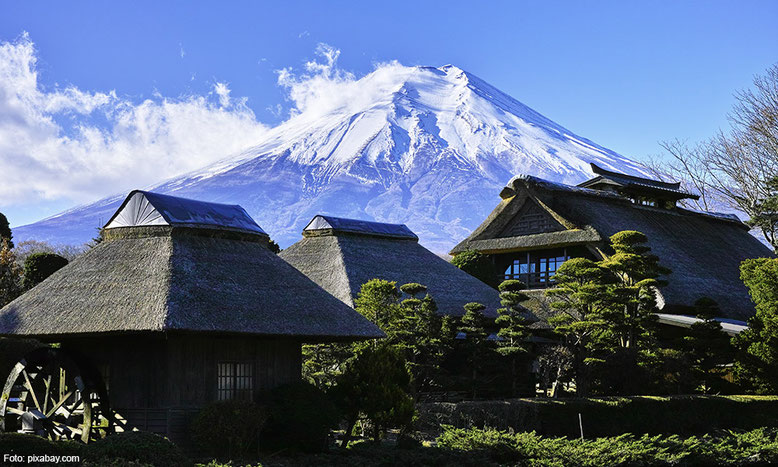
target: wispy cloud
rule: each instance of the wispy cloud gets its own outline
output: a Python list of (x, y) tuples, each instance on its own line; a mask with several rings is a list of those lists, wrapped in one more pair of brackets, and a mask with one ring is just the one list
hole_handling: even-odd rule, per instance
[(306, 30), (305, 30), (298, 34), (298, 38), (302, 39), (303, 38), (310, 36), (310, 32)]
[(182, 43), (179, 43), (179, 52), (180, 56), (183, 60), (184, 56), (185, 58), (186, 52), (184, 48)]
[(255, 143), (266, 130), (246, 104), (246, 99), (232, 98), (227, 83), (215, 82), (211, 94), (169, 98), (158, 95), (138, 103), (120, 96), (115, 92), (90, 92), (73, 87), (47, 89), (38, 80), (36, 49), (27, 34), (15, 41), (0, 43), (0, 164), (3, 174), (0, 186), (0, 205), (9, 206), (53, 199), (83, 202), (120, 191), (148, 185), (174, 175), (199, 168)]

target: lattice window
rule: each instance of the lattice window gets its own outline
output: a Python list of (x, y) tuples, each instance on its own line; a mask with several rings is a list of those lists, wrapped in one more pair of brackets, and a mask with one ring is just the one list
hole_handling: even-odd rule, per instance
[(567, 253), (565, 249), (549, 250), (519, 253), (516, 256), (507, 266), (503, 275), (501, 276), (502, 280), (515, 279), (522, 281), (529, 288), (542, 288), (552, 286), (554, 282), (554, 275), (561, 264), (568, 259)]
[(253, 378), (253, 364), (249, 362), (219, 362), (217, 365), (217, 399), (221, 401), (234, 399), (243, 400), (252, 400), (254, 383)]

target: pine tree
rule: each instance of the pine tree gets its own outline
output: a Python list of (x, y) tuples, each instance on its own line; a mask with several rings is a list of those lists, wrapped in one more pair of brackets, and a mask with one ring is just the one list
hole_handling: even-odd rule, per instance
[(469, 381), (470, 391), (473, 398), (477, 397), (478, 390), (480, 385), (478, 369), (487, 361), (488, 357), (492, 350), (490, 343), (487, 339), (486, 324), (486, 319), (483, 313), (486, 307), (482, 304), (475, 302), (464, 304), (465, 313), (460, 320), (460, 324), (458, 331), (463, 338), (461, 339), (462, 345), (465, 351), (467, 363), (470, 369)]
[(519, 280), (506, 280), (499, 285), (498, 289), (500, 293), (501, 304), (503, 308), (497, 309), (498, 315), (494, 323), (498, 326), (497, 353), (507, 358), (511, 371), (511, 395), (515, 397), (518, 393), (518, 366), (520, 357), (528, 351), (525, 341), (528, 335), (528, 310), (520, 305), (530, 298), (521, 291), (527, 287)]
[(379, 279), (373, 279), (363, 284), (355, 300), (355, 309), (385, 332), (389, 341), (393, 340), (395, 331), (394, 324), (402, 312), (399, 302), (400, 292), (397, 288), (396, 282)]
[(498, 275), (494, 266), (489, 257), (476, 250), (466, 250), (456, 255), (451, 261), (451, 263), (469, 274), (494, 288), (498, 287)]
[(702, 392), (707, 393), (711, 392), (722, 379), (720, 375), (715, 374), (714, 371), (719, 364), (728, 363), (732, 355), (729, 336), (723, 331), (720, 322), (713, 318), (722, 315), (718, 304), (710, 298), (704, 297), (694, 303), (696, 317), (702, 320), (691, 324), (689, 331), (689, 335), (684, 338), (684, 343), (701, 388)]
[[(605, 299), (608, 286), (613, 283), (612, 277), (607, 270), (595, 262), (585, 258), (573, 258), (563, 263), (556, 272), (554, 279), (556, 284), (554, 288), (547, 290), (546, 295), (552, 299), (550, 306), (558, 313), (548, 321), (554, 326), (555, 333), (560, 335), (572, 358), (571, 370), (576, 383), (576, 391), (579, 396), (587, 396), (589, 391), (589, 372), (587, 366), (598, 348), (598, 339), (602, 337), (606, 324), (602, 317), (608, 303)], [(552, 392), (556, 389), (560, 381), (553, 381)]]
[(660, 275), (669, 274), (670, 270), (660, 265), (658, 257), (650, 253), (651, 249), (645, 244), (649, 241), (643, 233), (635, 231), (621, 231), (610, 237), (611, 245), (615, 253), (599, 264), (611, 272), (617, 282), (607, 288), (608, 311), (604, 316), (621, 348), (639, 348), (640, 340), (649, 337), (652, 325), (656, 319), (654, 314), (657, 310), (656, 295), (657, 288), (667, 284), (658, 279)]

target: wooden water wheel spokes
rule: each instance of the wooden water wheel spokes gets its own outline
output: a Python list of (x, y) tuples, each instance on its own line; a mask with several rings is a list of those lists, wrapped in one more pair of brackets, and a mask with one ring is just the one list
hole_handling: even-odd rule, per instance
[(86, 443), (107, 433), (110, 427), (110, 420), (106, 394), (98, 373), (81, 359), (59, 349), (47, 348), (36, 350), (17, 363), (7, 380), (0, 399), (0, 430), (35, 434), (53, 440), (79, 440)]

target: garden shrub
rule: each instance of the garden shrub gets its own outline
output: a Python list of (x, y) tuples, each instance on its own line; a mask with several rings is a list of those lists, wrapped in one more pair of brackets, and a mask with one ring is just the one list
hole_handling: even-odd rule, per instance
[[(84, 456), (87, 461), (100, 465), (152, 465), (161, 467), (166, 466), (181, 466), (188, 465), (187, 460), (182, 452), (174, 443), (163, 437), (153, 433), (137, 431), (131, 431), (111, 435), (86, 445), (84, 452)], [(121, 463), (128, 460), (126, 464)]]
[(75, 442), (54, 442), (39, 436), (29, 434), (15, 433), (4, 433), (0, 432), (0, 456), (4, 454), (13, 454), (25, 456), (30, 455), (80, 455), (83, 445)]
[(201, 454), (223, 458), (244, 458), (257, 454), (259, 447), (260, 434), (267, 419), (267, 410), (254, 402), (237, 400), (229, 400), (212, 403), (206, 406), (196, 415), (192, 423), (192, 438)]
[(328, 437), (330, 429), (336, 426), (339, 420), (337, 409), (327, 394), (309, 383), (301, 381), (280, 386), (270, 393), (269, 404), (270, 418), (262, 436), (263, 448), (272, 450), (287, 449), (306, 452), (314, 452), (326, 450)]
[(683, 436), (700, 435), (719, 430), (734, 429), (749, 430), (761, 427), (778, 427), (778, 398), (763, 396), (674, 396), (670, 397), (620, 397), (589, 399), (515, 399), (500, 401), (473, 401), (457, 403), (426, 403), (418, 405), (419, 419), (417, 428), (424, 433), (427, 440), (439, 435), (442, 423), (462, 428), (477, 427), (491, 427), (519, 432), (534, 431), (543, 436), (557, 436), (580, 437), (578, 414), (582, 417), (584, 435), (589, 438), (619, 435), (623, 433), (679, 435)]

